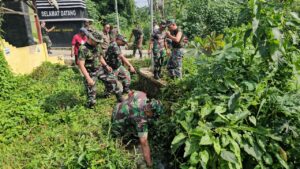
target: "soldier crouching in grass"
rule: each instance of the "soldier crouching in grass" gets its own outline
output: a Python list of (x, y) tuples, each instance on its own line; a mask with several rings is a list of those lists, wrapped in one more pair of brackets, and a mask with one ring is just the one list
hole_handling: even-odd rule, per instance
[(103, 53), (101, 48), (99, 44), (101, 41), (101, 35), (97, 32), (90, 32), (87, 36), (87, 41), (85, 44), (81, 45), (78, 53), (78, 57), (79, 61), (78, 63), (81, 71), (85, 78), (85, 84), (87, 92), (88, 100), (88, 107), (92, 108), (96, 102), (96, 81), (99, 79), (104, 82), (105, 86), (109, 86), (116, 95), (118, 102), (122, 102), (122, 88), (119, 84), (116, 76), (112, 72), (112, 67), (108, 66), (103, 58)]
[(163, 111), (161, 102), (157, 100), (153, 99), (149, 100), (144, 92), (136, 91), (130, 91), (127, 99), (116, 105), (113, 111), (112, 118), (112, 133), (115, 135), (121, 135), (125, 137), (138, 137), (141, 147), (144, 158), (148, 167), (152, 167), (152, 162), (151, 158), (150, 147), (148, 141), (148, 124), (150, 119), (159, 116)]
[[(121, 82), (122, 82), (123, 87), (123, 91), (124, 93), (128, 93), (129, 92), (129, 88), (131, 81), (131, 79), (130, 72), (134, 73), (136, 72), (134, 68), (124, 55), (123, 55), (121, 51), (120, 46), (123, 46), (128, 43), (127, 42), (125, 38), (121, 35), (120, 34), (116, 36), (115, 41), (112, 41), (109, 46), (106, 53), (105, 58), (106, 63), (110, 66), (113, 70), (114, 75), (117, 76), (118, 80)], [(123, 65), (123, 63), (128, 66), (129, 70), (129, 72)], [(108, 95), (110, 94), (110, 90), (107, 90), (106, 95)]]

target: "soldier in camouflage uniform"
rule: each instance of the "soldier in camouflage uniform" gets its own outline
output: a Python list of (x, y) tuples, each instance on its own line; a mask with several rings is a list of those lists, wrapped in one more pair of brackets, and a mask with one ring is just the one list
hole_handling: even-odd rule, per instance
[(166, 41), (166, 34), (164, 30), (165, 30), (166, 24), (163, 20), (160, 24), (159, 29), (155, 29), (152, 35), (151, 36), (150, 44), (149, 45), (149, 49), (148, 53), (150, 54), (152, 50), (153, 54), (154, 66), (154, 78), (157, 79), (161, 78), (162, 77), (161, 73), (161, 69), (163, 65), (164, 59), (164, 58), (166, 55), (166, 50), (167, 46)]
[(171, 78), (182, 78), (182, 66), (183, 50), (182, 52), (183, 44), (183, 33), (177, 26), (174, 20), (168, 20), (167, 23), (167, 27), (168, 25), (169, 32), (166, 32), (166, 36), (171, 40), (172, 40), (171, 45), (171, 56), (169, 59), (167, 66), (168, 71)]
[(142, 58), (142, 48), (143, 36), (143, 32), (140, 26), (136, 23), (136, 28), (133, 29), (131, 34), (130, 37), (129, 42), (131, 42), (132, 36), (134, 36), (133, 51), (133, 56), (135, 56), (136, 52), (136, 50), (138, 50), (140, 55), (140, 58)]
[[(127, 42), (125, 38), (121, 35), (117, 35), (116, 37), (116, 41), (111, 42), (108, 48), (105, 56), (105, 60), (107, 63), (113, 70), (114, 75), (118, 77), (118, 81), (119, 80), (122, 82), (123, 88), (124, 93), (127, 93), (129, 90), (129, 88), (131, 80), (130, 72), (134, 73), (135, 73), (135, 69), (134, 68), (127, 59), (122, 53), (120, 47), (120, 46), (124, 46)], [(130, 73), (122, 64), (123, 63), (129, 67)]]
[[(87, 35), (88, 39), (86, 43), (80, 46), (78, 54), (79, 63), (79, 67), (86, 80), (85, 83), (88, 99), (88, 107), (94, 106), (96, 102), (96, 81), (99, 79), (103, 81), (106, 87), (109, 87), (116, 95), (118, 102), (122, 101), (122, 88), (120, 82), (119, 84), (117, 78), (112, 72), (112, 68), (107, 65), (103, 57), (103, 53), (100, 45), (99, 44), (101, 41), (101, 35), (97, 32), (92, 32)], [(100, 62), (102, 65), (101, 67)]]
[(50, 54), (52, 54), (51, 49), (52, 46), (52, 42), (48, 34), (50, 32), (54, 30), (55, 28), (55, 26), (51, 27), (53, 28), (47, 29), (45, 21), (42, 21), (41, 24), (41, 29), (43, 41), (44, 42), (46, 43), (48, 52)]
[(160, 115), (163, 111), (161, 102), (155, 99), (149, 100), (144, 92), (136, 91), (130, 91), (128, 95), (128, 99), (127, 99), (122, 102), (117, 104), (113, 111), (112, 118), (112, 132), (116, 135), (120, 135), (124, 136), (128, 135), (131, 136), (133, 135), (138, 137), (140, 142), (144, 158), (148, 166), (151, 167), (152, 163), (150, 152), (150, 148), (148, 142), (148, 125), (149, 119)]

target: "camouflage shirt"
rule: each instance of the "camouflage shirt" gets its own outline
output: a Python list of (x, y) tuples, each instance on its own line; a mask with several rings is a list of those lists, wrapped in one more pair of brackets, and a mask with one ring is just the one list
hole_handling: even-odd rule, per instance
[(112, 44), (111, 42), (108, 48), (105, 56), (105, 60), (108, 65), (114, 69), (115, 69), (119, 68), (122, 64), (121, 59), (119, 57), (120, 53), (121, 55), (121, 50), (117, 43), (116, 42), (112, 42)]
[(146, 136), (148, 132), (148, 124), (147, 118), (144, 112), (144, 108), (147, 104), (148, 98), (147, 99), (145, 92), (135, 91), (130, 97), (122, 102), (117, 104), (113, 111), (112, 117), (112, 121), (113, 125), (119, 125), (123, 127), (124, 128), (128, 128), (132, 127), (138, 135), (138, 137)]
[(140, 28), (136, 28), (132, 30), (132, 34), (134, 35), (135, 41), (138, 41), (143, 35), (143, 33), (141, 29)]
[(158, 29), (156, 29), (153, 33), (151, 37), (151, 41), (153, 42), (153, 50), (154, 52), (158, 52), (162, 51), (165, 47), (164, 43), (165, 43), (166, 36), (166, 32), (164, 31), (162, 32)]
[(102, 55), (102, 50), (100, 46), (99, 45), (95, 47), (90, 45), (87, 43), (85, 43), (80, 46), (78, 54), (78, 59), (81, 60), (85, 61), (85, 66), (88, 71), (92, 71), (99, 68), (100, 67), (100, 63), (99, 59)]

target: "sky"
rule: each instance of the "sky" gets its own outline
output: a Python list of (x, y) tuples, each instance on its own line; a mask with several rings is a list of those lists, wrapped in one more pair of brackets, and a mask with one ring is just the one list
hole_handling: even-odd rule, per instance
[(135, 0), (136, 6), (139, 7), (148, 6), (148, 4), (147, 0)]

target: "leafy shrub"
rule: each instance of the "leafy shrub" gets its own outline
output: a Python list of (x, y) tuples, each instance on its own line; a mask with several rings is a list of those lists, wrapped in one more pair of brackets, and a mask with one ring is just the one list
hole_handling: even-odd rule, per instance
[(294, 168), (300, 164), (299, 150), (300, 146), (299, 142), (300, 112), (299, 102), (300, 94), (298, 82), (299, 78), (299, 51), (289, 37), (300, 38), (289, 22), (297, 23), (300, 19), (290, 12), (290, 3), (281, 4), (275, 1), (249, 1), (248, 7), (254, 20), (250, 23), (240, 27), (227, 30), (226, 36), (227, 43), (223, 49), (214, 52), (207, 56), (203, 54), (196, 58), (196, 71), (191, 71), (194, 75), (189, 75), (181, 81), (175, 81), (166, 89), (163, 97), (171, 103), (172, 122), (177, 126), (170, 128), (170, 132), (176, 130), (177, 135), (173, 139), (171, 148), (174, 156), (175, 165), (180, 163), (180, 168), (271, 168)]
[(200, 0), (190, 0), (187, 4), (186, 11), (186, 15), (181, 20), (182, 26), (185, 33), (191, 38), (197, 36), (206, 36), (212, 32), (216, 32), (218, 34), (223, 33), (224, 29), (228, 27), (234, 26), (237, 24), (237, 20), (240, 12), (240, 8), (237, 4), (238, 1), (227, 1), (229, 0), (224, 1)]

